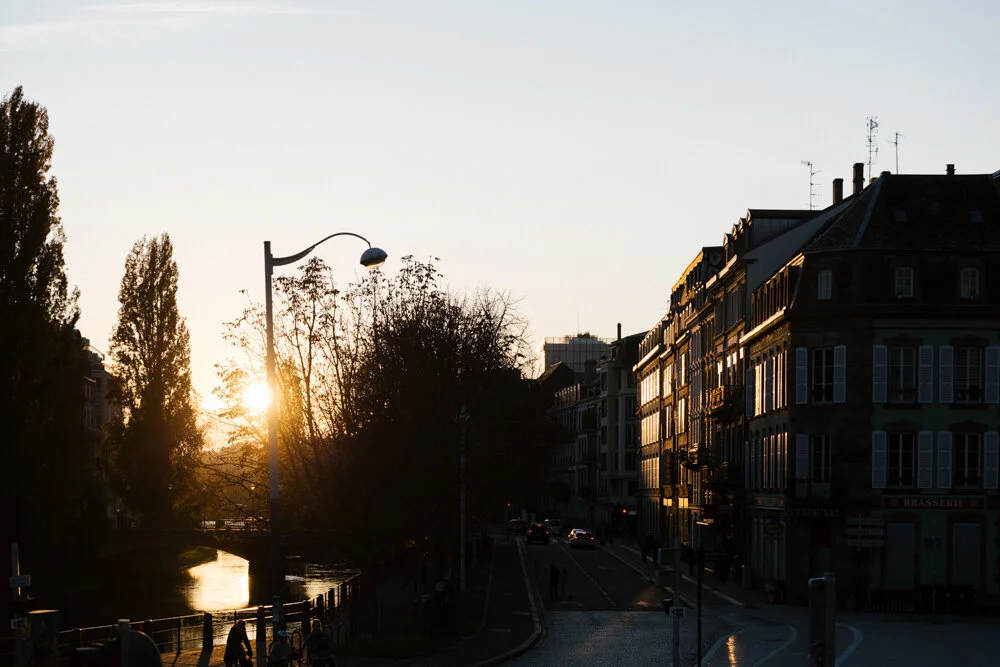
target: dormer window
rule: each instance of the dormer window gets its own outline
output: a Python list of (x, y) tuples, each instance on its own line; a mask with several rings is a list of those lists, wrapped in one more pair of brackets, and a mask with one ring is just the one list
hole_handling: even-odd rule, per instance
[(960, 275), (961, 297), (964, 300), (974, 300), (978, 298), (979, 294), (979, 269), (972, 267), (967, 267), (962, 269)]
[(832, 269), (821, 269), (817, 275), (817, 298), (820, 300), (828, 300), (832, 299)]
[(914, 293), (914, 273), (912, 267), (898, 267), (895, 271), (894, 290), (896, 298), (901, 299), (908, 298), (912, 298)]

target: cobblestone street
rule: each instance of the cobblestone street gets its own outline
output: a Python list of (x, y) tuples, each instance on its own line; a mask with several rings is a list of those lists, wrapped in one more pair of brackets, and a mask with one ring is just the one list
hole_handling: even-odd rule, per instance
[[(605, 611), (547, 612), (548, 634), (544, 642), (535, 649), (507, 664), (525, 666), (569, 665), (638, 667), (653, 666), (661, 667), (671, 661), (670, 621), (662, 611), (635, 612)], [(683, 664), (688, 665), (695, 663), (696, 631), (694, 615), (683, 618), (681, 622), (681, 651)], [(706, 648), (712, 646), (718, 638), (732, 632), (733, 626), (719, 620), (704, 618), (703, 623), (703, 642)]]

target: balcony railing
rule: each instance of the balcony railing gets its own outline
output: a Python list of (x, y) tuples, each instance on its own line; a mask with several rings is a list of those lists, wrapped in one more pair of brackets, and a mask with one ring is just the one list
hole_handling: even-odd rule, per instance
[(709, 396), (709, 412), (713, 415), (718, 415), (721, 413), (736, 411), (742, 405), (743, 395), (743, 385), (724, 385), (712, 389)]

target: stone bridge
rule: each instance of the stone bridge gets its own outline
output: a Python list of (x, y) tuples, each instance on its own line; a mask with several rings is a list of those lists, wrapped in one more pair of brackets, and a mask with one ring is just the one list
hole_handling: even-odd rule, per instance
[[(235, 527), (223, 529), (131, 529), (117, 530), (110, 533), (101, 554), (102, 558), (109, 558), (130, 552), (171, 549), (179, 551), (187, 547), (204, 546), (230, 553), (249, 561), (250, 594), (251, 600), (265, 602), (270, 599), (269, 581), (270, 563), (270, 533), (265, 529)], [(293, 555), (315, 554), (322, 558), (336, 557), (336, 539), (332, 531), (316, 530), (289, 530), (281, 534), (281, 550), (286, 558)]]

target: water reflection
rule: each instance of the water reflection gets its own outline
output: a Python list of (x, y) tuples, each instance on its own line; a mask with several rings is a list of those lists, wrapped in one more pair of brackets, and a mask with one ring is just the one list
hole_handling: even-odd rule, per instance
[[(247, 560), (223, 551), (218, 551), (215, 559), (188, 569), (190, 577), (181, 586), (181, 592), (189, 609), (193, 611), (215, 611), (245, 608), (250, 604), (249, 593), (249, 564)], [(294, 567), (296, 573), (286, 575), (290, 600), (301, 600), (326, 594), (357, 571), (344, 562), (325, 564), (296, 561)]]
[(244, 559), (224, 551), (218, 551), (216, 559), (196, 566), (189, 569), (190, 581), (182, 586), (182, 591), (189, 608), (201, 611), (213, 611), (243, 608), (249, 606), (249, 562)]

